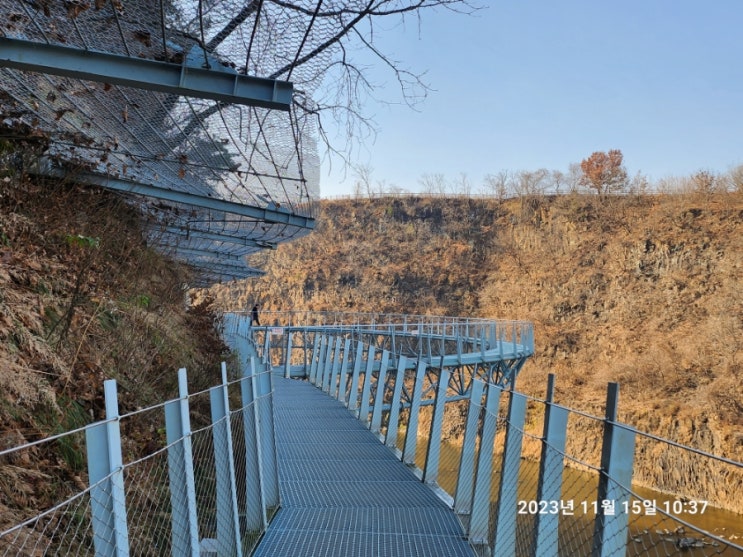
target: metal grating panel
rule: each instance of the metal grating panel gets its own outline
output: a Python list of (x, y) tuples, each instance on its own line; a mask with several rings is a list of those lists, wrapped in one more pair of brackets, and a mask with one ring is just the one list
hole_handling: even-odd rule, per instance
[(426, 514), (425, 520), (417, 520), (418, 516), (412, 514), (405, 509), (385, 509), (373, 508), (311, 509), (296, 507), (285, 507), (272, 524), (272, 528), (284, 530), (299, 530), (298, 525), (308, 530), (325, 530), (338, 532), (364, 530), (376, 534), (435, 535), (461, 536), (461, 531), (458, 525), (451, 520), (451, 512), (445, 508), (431, 508)]
[(295, 556), (464, 556), (471, 557), (473, 553), (453, 512), (346, 409), (339, 403), (305, 382), (278, 378), (274, 380), (275, 421), (281, 492), (281, 507), (254, 555), (259, 556), (291, 555)]
[[(349, 465), (349, 459), (335, 461), (326, 459), (327, 466), (319, 469), (315, 467), (317, 460), (297, 459), (290, 459), (286, 458), (282, 460), (281, 473), (282, 481), (292, 482), (313, 481), (321, 482), (335, 480), (347, 482), (358, 479), (358, 473), (355, 466)], [(390, 481), (402, 481), (417, 480), (410, 470), (405, 467), (401, 467), (398, 462), (390, 462), (386, 460), (375, 460), (365, 473), (365, 480), (369, 482)]]

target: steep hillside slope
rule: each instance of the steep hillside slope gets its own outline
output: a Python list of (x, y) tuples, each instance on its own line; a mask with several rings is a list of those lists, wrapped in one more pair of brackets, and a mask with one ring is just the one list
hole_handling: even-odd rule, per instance
[(211, 290), (221, 308), (244, 309), (257, 300), (267, 310), (334, 310), (421, 313), (531, 320), (535, 323), (537, 354), (525, 367), (518, 381), (521, 389), (542, 397), (547, 373), (557, 373), (558, 401), (602, 415), (607, 381), (621, 383), (621, 419), (642, 429), (743, 461), (743, 286), (743, 201), (739, 194), (689, 195), (601, 198), (596, 196), (532, 197), (504, 201), (460, 198), (382, 198), (324, 202), (317, 232), (308, 237), (258, 257), (251, 263), (265, 267), (266, 277)]
[[(158, 255), (143, 245), (137, 213), (112, 194), (62, 183), (37, 183), (0, 168), (0, 450), (80, 427), (104, 416), (103, 381), (112, 378), (119, 380), (121, 413), (177, 396), (176, 370), (187, 366), (194, 390), (214, 383), (219, 375), (219, 362), (227, 349), (215, 333), (214, 316), (205, 304), (187, 310), (182, 285), (189, 279), (184, 269)], [(71, 447), (64, 457), (49, 448), (40, 448), (0, 458), (0, 529), (32, 513), (79, 491), (86, 474), (79, 447)], [(144, 446), (152, 441), (154, 429), (127, 433)]]

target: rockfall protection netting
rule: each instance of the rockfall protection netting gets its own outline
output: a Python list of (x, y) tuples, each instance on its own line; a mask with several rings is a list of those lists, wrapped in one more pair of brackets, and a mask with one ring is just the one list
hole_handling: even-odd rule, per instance
[[(289, 111), (250, 106), (20, 69), (0, 63), (0, 138), (34, 140), (43, 146), (45, 158), (35, 171), (105, 185), (109, 182), (143, 184), (199, 196), (208, 202), (191, 204), (139, 196), (135, 198), (149, 221), (148, 241), (197, 267), (202, 283), (249, 276), (255, 272), (244, 265), (244, 255), (308, 233), (312, 226), (319, 186), (318, 128), (312, 99), (341, 43), (322, 47), (354, 19), (352, 2), (341, 3), (346, 9), (331, 17), (330, 1), (323, 7), (324, 17), (316, 16), (322, 2), (119, 0), (0, 0), (0, 40), (102, 52), (132, 59), (157, 61), (292, 82), (294, 88)], [(268, 216), (227, 212), (208, 203), (213, 198), (267, 211)]]

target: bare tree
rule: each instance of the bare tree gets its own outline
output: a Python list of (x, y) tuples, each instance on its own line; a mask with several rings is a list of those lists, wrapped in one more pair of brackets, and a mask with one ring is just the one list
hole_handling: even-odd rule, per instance
[(638, 171), (636, 175), (630, 180), (628, 189), (630, 194), (639, 195), (645, 195), (649, 193), (650, 187), (650, 183), (648, 179), (645, 175)]
[[(319, 134), (328, 151), (347, 161), (356, 140), (375, 136), (375, 124), (365, 111), (366, 99), (385, 100), (374, 97), (381, 92), (389, 92), (390, 88), (378, 88), (370, 81), (365, 66), (359, 62), (359, 52), (369, 53), (394, 77), (401, 102), (413, 107), (426, 98), (431, 87), (423, 80), (423, 73), (412, 70), (380, 48), (377, 38), (377, 27), (380, 20), (391, 23), (395, 18), (400, 25), (421, 26), (422, 12), (444, 9), (456, 14), (469, 14), (479, 9), (468, 0), (385, 0), (319, 1), (313, 8), (304, 3), (275, 0), (257, 3), (280, 7), (285, 15), (281, 24), (303, 20), (307, 22), (296, 27), (306, 29), (302, 46), (291, 60), (267, 77), (292, 80), (300, 94), (295, 95), (295, 107), (305, 114), (314, 116)], [(329, 134), (327, 124), (330, 119), (345, 132), (345, 145), (339, 145)], [(307, 96), (301, 94), (305, 89)]]
[(400, 196), (409, 193), (406, 189), (393, 183), (386, 187), (386, 190), (389, 195), (396, 196)]
[(566, 179), (568, 190), (570, 194), (575, 194), (579, 192), (581, 188), (581, 183), (583, 174), (579, 163), (571, 163), (569, 166), (568, 173)]
[(550, 174), (549, 179), (551, 182), (551, 184), (554, 188), (556, 196), (561, 193), (561, 187), (567, 183), (567, 179), (564, 173), (558, 170), (553, 170)]
[(728, 172), (727, 177), (728, 186), (731, 190), (739, 193), (743, 193), (743, 164), (737, 166), (733, 168)]
[[(292, 113), (298, 129), (315, 131), (331, 162), (336, 155), (347, 166), (357, 145), (376, 136), (376, 124), (369, 114), (367, 100), (403, 103), (413, 108), (427, 97), (430, 87), (423, 79), (423, 71), (413, 71), (379, 47), (379, 22), (384, 21), (384, 26), (405, 25), (420, 28), (422, 12), (445, 9), (453, 14), (471, 14), (479, 8), (468, 0), (319, 0), (315, 3), (283, 0), (251, 0), (233, 14), (218, 2), (186, 24), (193, 38), (205, 47), (204, 51), (224, 56), (238, 46), (238, 50), (247, 52), (244, 65), (237, 64), (239, 72), (293, 82), (294, 90)], [(380, 87), (369, 79), (368, 62), (360, 60), (369, 54), (394, 77), (398, 87)], [(185, 126), (186, 133), (195, 130), (202, 121), (218, 112), (221, 105), (215, 104), (195, 114)], [(377, 98), (382, 91), (391, 98)], [(341, 133), (332, 133), (336, 127)]]
[(709, 170), (699, 170), (691, 176), (691, 184), (694, 192), (702, 194), (711, 194), (719, 191), (720, 182), (717, 176)]
[(551, 173), (546, 169), (542, 168), (535, 171), (526, 171), (524, 170), (517, 173), (515, 180), (516, 190), (519, 196), (526, 196), (541, 195), (544, 193), (546, 185), (546, 180)]
[(688, 186), (689, 179), (676, 176), (667, 176), (660, 179), (656, 182), (655, 188), (658, 193), (666, 195), (669, 195), (683, 192), (690, 189), (689, 184)]
[(438, 195), (445, 195), (447, 188), (447, 181), (443, 173), (438, 173), (430, 174), (426, 173), (421, 176), (418, 181), (422, 188), (423, 193)]
[(513, 192), (513, 177), (512, 173), (506, 170), (502, 170), (496, 174), (489, 174), (485, 176), (483, 186), (484, 193), (495, 196), (498, 200), (503, 200), (508, 197), (509, 193)]
[(370, 198), (374, 196), (373, 179), (372, 181), (373, 168), (369, 165), (357, 165), (354, 169), (354, 173), (356, 177), (354, 184), (354, 191), (357, 196), (365, 195)]
[(451, 181), (451, 185), (452, 193), (466, 196), (470, 196), (472, 192), (472, 186), (471, 181), (466, 172), (461, 172), (458, 177)]

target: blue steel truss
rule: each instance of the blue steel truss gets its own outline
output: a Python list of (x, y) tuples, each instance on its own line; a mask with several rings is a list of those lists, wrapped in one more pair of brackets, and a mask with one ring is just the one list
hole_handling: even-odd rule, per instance
[[(313, 229), (319, 186), (316, 119), (311, 98), (322, 79), (317, 66), (327, 63), (327, 55), (299, 64), (299, 53), (304, 47), (310, 52), (327, 38), (308, 34), (315, 20), (310, 16), (289, 18), (282, 7), (254, 2), (182, 2), (139, 0), (100, 2), (28, 2), (24, 0), (0, 0), (4, 22), (0, 32), (0, 136), (8, 140), (33, 138), (44, 147), (43, 162), (31, 170), (39, 175), (96, 185), (120, 192), (138, 206), (146, 219), (148, 244), (170, 251), (177, 245), (178, 257), (198, 271), (194, 281), (199, 284), (255, 276), (256, 270), (240, 265), (216, 266), (201, 255), (208, 251), (227, 262), (305, 235)], [(274, 27), (283, 19), (286, 24), (279, 40)], [(300, 85), (301, 104), (295, 103), (295, 83)], [(296, 63), (285, 69), (287, 56)]]
[[(294, 90), (291, 83), (272, 79), (264, 79), (240, 74), (215, 60), (206, 68), (198, 66), (143, 59), (107, 53), (0, 37), (0, 59), (5, 67), (124, 86), (184, 96), (190, 96), (230, 103), (289, 111)], [(184, 60), (194, 60), (185, 56)]]

